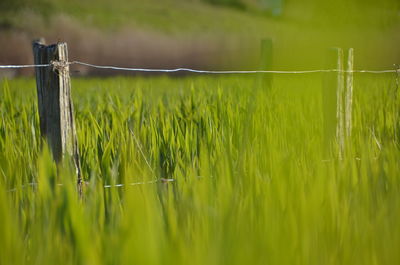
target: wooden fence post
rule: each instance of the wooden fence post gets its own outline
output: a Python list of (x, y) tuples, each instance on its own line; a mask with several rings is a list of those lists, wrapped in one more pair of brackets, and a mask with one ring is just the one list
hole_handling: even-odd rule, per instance
[[(267, 71), (272, 69), (272, 57), (273, 51), (272, 53), (273, 47), (273, 43), (271, 39), (263, 39), (261, 42), (261, 55), (260, 70)], [(272, 74), (267, 73), (269, 74), (260, 74), (259, 77), (259, 81), (261, 86), (267, 88), (267, 89), (271, 88), (272, 84)]]
[(338, 145), (338, 153), (339, 159), (343, 158), (344, 147), (345, 143), (345, 108), (344, 101), (345, 91), (344, 58), (343, 50), (339, 48), (337, 63), (338, 67), (336, 68), (339, 70), (337, 74), (337, 108), (336, 112), (337, 120), (336, 134)]
[(343, 54), (343, 50), (340, 48), (333, 48), (329, 50), (327, 64), (327, 69), (336, 69), (338, 72), (330, 72), (325, 74), (323, 89), (322, 93), (323, 97), (324, 127), (324, 143), (325, 155), (327, 155), (331, 149), (332, 143), (335, 139), (338, 145), (338, 154), (340, 160), (342, 156), (344, 148), (344, 138), (345, 134), (344, 129), (344, 89)]
[(48, 141), (53, 157), (56, 162), (60, 162), (65, 155), (72, 158), (76, 168), (77, 180), (79, 193), (81, 193), (81, 185), (82, 181), (76, 133), (73, 114), (73, 106), (71, 98), (71, 87), (69, 71), (67, 43), (59, 43), (47, 46), (45, 45), (43, 40), (33, 42), (34, 64), (50, 64), (50, 67), (36, 68), (35, 70), (37, 89), (40, 126), (41, 135)]
[(348, 51), (347, 55), (347, 59), (346, 80), (346, 98), (345, 102), (346, 106), (345, 113), (346, 135), (347, 139), (351, 136), (352, 126), (352, 111), (353, 91), (353, 87), (354, 81), (353, 77), (354, 57), (354, 50), (355, 49), (351, 48)]

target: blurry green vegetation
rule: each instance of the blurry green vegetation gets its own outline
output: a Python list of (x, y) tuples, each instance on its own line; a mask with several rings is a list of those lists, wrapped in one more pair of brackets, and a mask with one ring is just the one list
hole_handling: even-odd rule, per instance
[[(197, 38), (209, 43), (204, 45), (204, 54), (208, 55), (217, 49), (222, 58), (218, 65), (248, 68), (258, 64), (260, 39), (271, 38), (274, 42), (275, 68), (321, 68), (323, 55), (328, 47), (354, 47), (357, 55), (356, 68), (359, 62), (362, 68), (391, 67), (400, 60), (398, 49), (400, 41), (400, 2), (395, 0), (371, 1), (347, 0), (327, 1), (305, 0), (300, 1), (290, 0), (282, 1), (282, 15), (273, 17), (270, 10), (278, 0), (268, 1), (243, 0), (245, 8), (231, 8), (224, 5), (215, 5), (202, 0), (115, 0), (111, 2), (107, 0), (70, 0), (66, 1), (40, 0), (34, 4), (32, 0), (18, 0), (20, 7), (11, 12), (6, 12), (7, 8), (0, 10), (0, 28), (6, 28), (15, 32), (27, 32), (26, 43), (26, 50), (30, 51), (30, 39), (39, 36), (50, 36), (51, 41), (64, 40), (78, 46), (88, 46), (90, 42), (99, 49), (111, 50), (113, 48), (103, 47), (106, 37), (122, 43), (127, 41), (126, 36), (145, 40), (152, 43), (164, 44), (158, 37), (183, 41)], [(4, 6), (13, 6), (12, 1), (6, 0)], [(8, 57), (7, 51), (0, 58)], [(16, 42), (23, 44), (21, 39), (17, 38)], [(216, 67), (215, 60), (209, 64)], [(9, 39), (8, 35), (4, 34), (3, 39)], [(10, 62), (17, 61), (11, 57)], [(199, 52), (194, 48), (193, 53)]]
[[(233, 28), (238, 27), (247, 19), (253, 22), (245, 26), (263, 26), (261, 22), (266, 16), (271, 14), (271, 9), (281, 9), (282, 15), (281, 19), (299, 23), (304, 20), (318, 27), (322, 25), (339, 26), (350, 26), (354, 25), (361, 26), (379, 26), (392, 25), (400, 22), (400, 2), (395, 0), (367, 1), (355, 0), (350, 1), (344, 0), (330, 1), (304, 0), (300, 1), (290, 0), (194, 0), (190, 1), (180, 0), (115, 0), (111, 2), (107, 0), (90, 0), (84, 1), (76, 0), (62, 1), (50, 0), (3, 0), (0, 4), (0, 14), (2, 14), (2, 20), (10, 19), (15, 25), (19, 25), (18, 18), (23, 20), (25, 12), (33, 12), (40, 16), (64, 14), (77, 18), (82, 22), (97, 26), (112, 28), (127, 25), (134, 25), (149, 26), (156, 29), (162, 29), (167, 26), (174, 26), (183, 29), (184, 25), (178, 24), (200, 24), (208, 21), (208, 27), (218, 26), (216, 20), (220, 23), (231, 23)], [(221, 8), (220, 5), (238, 7), (240, 8)], [(20, 13), (21, 17), (15, 17), (16, 13)]]
[[(163, 77), (146, 78), (74, 79), (72, 85), (83, 174), (87, 183), (83, 200), (79, 202), (75, 187), (75, 178), (68, 164), (55, 167), (46, 148), (41, 149), (34, 79), (19, 79), (2, 83), (0, 89), (0, 264), (261, 264), (361, 264), (398, 264), (400, 260), (400, 193), (399, 162), (400, 94), (393, 75), (356, 74), (353, 119), (354, 129), (343, 160), (338, 162), (335, 149), (329, 158), (322, 156), (322, 128), (321, 75), (276, 76), (270, 91), (258, 86), (253, 77), (237, 76), (171, 78)], [(156, 178), (174, 178), (176, 182), (168, 184), (153, 184), (104, 189), (102, 185), (152, 180)], [(38, 182), (36, 187), (25, 186), (31, 182)]]
[[(73, 171), (68, 163), (56, 166), (40, 138), (34, 79), (18, 79), (0, 83), (0, 264), (278, 264), (400, 264), (400, 188), (399, 167), (400, 91), (394, 75), (356, 75), (353, 117), (354, 130), (343, 160), (338, 162), (335, 149), (328, 157), (322, 155), (323, 131), (321, 92), (321, 75), (276, 76), (271, 89), (267, 91), (251, 77), (239, 76), (221, 77), (73, 79), (73, 96), (82, 168), (86, 184), (83, 201), (77, 198)], [(258, 45), (261, 37), (274, 37), (276, 65), (304, 69), (320, 59), (328, 46), (356, 47), (356, 64), (369, 61), (374, 68), (378, 60), (396, 61), (389, 49), (397, 49), (400, 1), (389, 0), (285, 1), (281, 16), (272, 18), (260, 1), (164, 0), (65, 1), (47, 0), (3, 0), (0, 4), (0, 24), (3, 28), (23, 30), (36, 27), (48, 30), (47, 22), (67, 17), (81, 27), (98, 28), (107, 32), (129, 27), (181, 36), (206, 34), (250, 36), (244, 40)], [(148, 181), (161, 178), (174, 178), (175, 182), (104, 189), (103, 185)]]
[[(0, 19), (0, 23), (5, 23), (7, 22), (12, 23), (16, 23), (11, 17), (18, 15), (23, 11), (29, 10), (34, 12), (45, 18), (51, 15), (56, 9), (54, 0), (2, 0), (0, 3), (0, 13), (1, 17)], [(11, 23), (10, 26), (14, 26)]]

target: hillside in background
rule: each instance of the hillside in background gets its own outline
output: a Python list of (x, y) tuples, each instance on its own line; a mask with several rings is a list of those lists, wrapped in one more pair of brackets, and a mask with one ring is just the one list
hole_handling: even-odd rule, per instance
[[(31, 40), (43, 35), (48, 42), (64, 41), (68, 42), (71, 59), (86, 61), (99, 64), (115, 64), (125, 66), (156, 67), (175, 67), (179, 66), (214, 69), (258, 68), (260, 39), (272, 38), (274, 42), (274, 65), (275, 69), (310, 68), (323, 67), (326, 49), (333, 46), (354, 47), (356, 51), (356, 67), (387, 68), (400, 61), (400, 53), (398, 48), (400, 43), (400, 3), (394, 0), (376, 1), (347, 1), (341, 0), (328, 4), (312, 0), (297, 1), (291, 0), (241, 0), (164, 0), (160, 1), (152, 0), (114, 0), (111, 5), (107, 0), (94, 1), (16, 0), (3, 0), (0, 4), (0, 42), (2, 46), (0, 53), (0, 64), (18, 64), (31, 63)], [(78, 68), (76, 74), (96, 73), (84, 68)], [(21, 74), (30, 74), (29, 70), (23, 70)], [(16, 72), (8, 72), (11, 77)]]

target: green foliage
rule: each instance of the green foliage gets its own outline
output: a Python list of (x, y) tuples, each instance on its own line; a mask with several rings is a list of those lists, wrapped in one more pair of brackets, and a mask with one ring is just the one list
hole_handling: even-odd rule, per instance
[[(40, 139), (34, 80), (21, 79), (3, 83), (0, 88), (0, 264), (269, 264), (398, 264), (400, 260), (400, 179), (398, 174), (400, 114), (399, 91), (391, 75), (377, 76), (361, 74), (355, 76), (354, 112), (353, 117), (354, 130), (343, 159), (339, 161), (334, 149), (328, 159), (322, 153), (323, 122), (320, 75), (276, 76), (272, 88), (267, 90), (249, 76), (168, 78), (164, 77), (73, 80), (73, 97), (83, 175), (86, 182), (83, 199), (78, 199), (73, 171), (68, 164), (55, 165), (45, 144)], [(129, 186), (129, 183), (149, 181), (160, 178), (174, 178), (175, 182)], [(104, 188), (104, 184), (127, 183), (121, 188)]]

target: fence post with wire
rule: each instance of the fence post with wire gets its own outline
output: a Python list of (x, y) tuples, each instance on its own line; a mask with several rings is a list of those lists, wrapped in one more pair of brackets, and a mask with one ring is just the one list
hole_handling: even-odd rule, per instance
[[(342, 159), (344, 155), (346, 142), (347, 144), (351, 136), (352, 126), (352, 113), (353, 91), (353, 86), (354, 80), (353, 76), (354, 70), (354, 49), (352, 48), (348, 49), (346, 57), (342, 48), (331, 48), (328, 52), (326, 66), (330, 69), (337, 69), (334, 71), (325, 73), (322, 89), (322, 95), (324, 126), (324, 136), (324, 156), (328, 156), (334, 146), (331, 144), (336, 143), (338, 158)], [(345, 64), (345, 57), (347, 61)]]
[(35, 73), (36, 79), (41, 136), (47, 141), (55, 161), (59, 162), (65, 157), (72, 160), (76, 169), (78, 189), (81, 194), (81, 187), (82, 179), (74, 117), (73, 103), (71, 97), (71, 84), (69, 70), (67, 43), (59, 43), (46, 46), (43, 39), (33, 42), (34, 65), (49, 65), (46, 67), (35, 67)]

